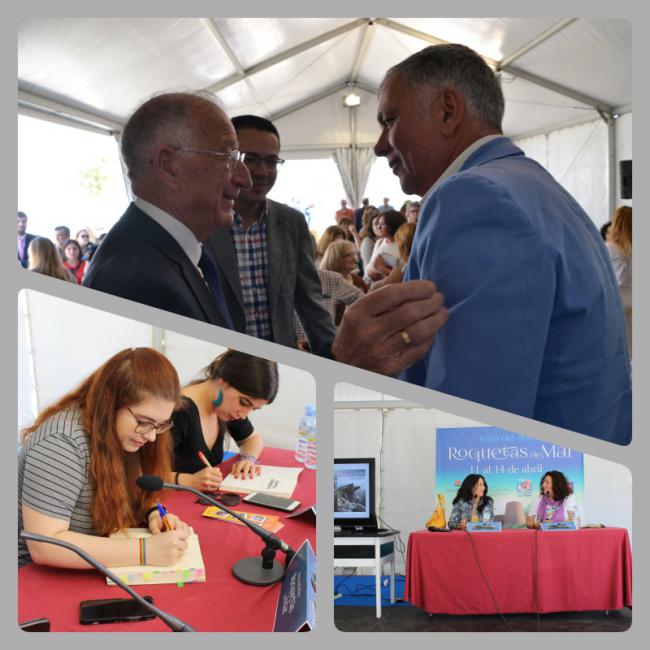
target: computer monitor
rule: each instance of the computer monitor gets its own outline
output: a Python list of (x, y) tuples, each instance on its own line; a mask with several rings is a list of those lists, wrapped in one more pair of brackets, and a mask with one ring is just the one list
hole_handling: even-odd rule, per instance
[(343, 530), (366, 529), (376, 529), (377, 525), (375, 509), (375, 458), (340, 458), (334, 460), (334, 524)]

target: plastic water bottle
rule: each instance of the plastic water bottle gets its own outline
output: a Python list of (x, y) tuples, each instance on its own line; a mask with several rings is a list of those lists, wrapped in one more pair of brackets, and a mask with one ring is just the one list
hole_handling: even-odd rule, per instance
[(314, 439), (315, 437), (315, 410), (314, 406), (306, 405), (304, 414), (300, 419), (298, 430), (298, 437), (296, 446), (295, 459), (300, 463), (305, 463), (307, 456), (307, 451), (309, 442), (310, 432), (312, 429), (314, 432)]
[(316, 409), (312, 406), (307, 406), (305, 409), (305, 414), (300, 422), (304, 421), (304, 436), (306, 440), (306, 447), (304, 464), (307, 469), (316, 469), (316, 437), (317, 433), (316, 428)]
[(581, 515), (580, 510), (578, 505), (577, 504), (574, 506), (573, 513), (573, 519), (577, 528), (581, 528)]

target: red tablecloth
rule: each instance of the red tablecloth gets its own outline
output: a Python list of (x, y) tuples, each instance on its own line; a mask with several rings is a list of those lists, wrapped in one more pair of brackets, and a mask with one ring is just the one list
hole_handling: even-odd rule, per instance
[(464, 615), (498, 613), (478, 565), (478, 561), (500, 611), (508, 613), (617, 610), (632, 604), (631, 583), (631, 552), (627, 530), (619, 528), (607, 528), (560, 532), (542, 532), (530, 530), (505, 530), (499, 533), (473, 533), (470, 538), (467, 532), (437, 533), (419, 531), (411, 534), (408, 541), (405, 599), (428, 612)]
[[(164, 504), (193, 528), (199, 537), (207, 578), (206, 583), (188, 583), (181, 588), (175, 585), (141, 585), (133, 588), (142, 595), (152, 595), (157, 606), (188, 623), (198, 631), (271, 631), (281, 583), (266, 587), (256, 587), (243, 584), (232, 575), (231, 568), (236, 561), (247, 556), (259, 556), (264, 545), (260, 538), (243, 526), (202, 517), (205, 506), (196, 503), (193, 494), (171, 491)], [(158, 619), (139, 622), (83, 626), (78, 623), (79, 603), (83, 600), (129, 596), (117, 586), (107, 586), (105, 578), (97, 572), (59, 569), (31, 564), (18, 571), (18, 622), (44, 617), (51, 620), (51, 631), (161, 631), (169, 629)], [(279, 515), (285, 525), (277, 534), (295, 549), (307, 538), (315, 549), (316, 527), (303, 518), (285, 519), (286, 513), (243, 503), (233, 509)], [(301, 501), (300, 509), (315, 503), (315, 471), (304, 469), (300, 476), (293, 497)], [(263, 465), (298, 466), (291, 451), (266, 448), (260, 460)], [(221, 464), (224, 476), (237, 457)], [(282, 565), (285, 561), (284, 553), (278, 553), (276, 558)]]

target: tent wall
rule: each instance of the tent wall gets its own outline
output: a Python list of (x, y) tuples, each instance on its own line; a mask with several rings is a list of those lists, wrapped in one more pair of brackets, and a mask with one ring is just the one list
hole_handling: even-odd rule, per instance
[[(375, 408), (356, 409), (348, 407), (340, 400), (336, 405), (334, 424), (334, 457), (375, 457), (377, 465), (377, 502), (378, 514), (387, 525), (400, 530), (405, 545), (410, 533), (424, 528), (436, 505), (435, 466), (436, 429), (440, 427), (482, 426), (468, 419), (432, 409), (411, 408), (407, 409), (391, 408), (382, 412), (381, 403)], [(631, 475), (624, 466), (584, 454), (585, 496), (585, 518), (590, 522), (600, 522), (610, 526), (620, 526), (632, 531)], [(404, 572), (403, 559), (398, 557), (397, 571)], [(447, 516), (451, 511), (451, 503), (447, 503)]]
[(575, 126), (558, 129), (542, 134), (515, 140), (515, 144), (549, 171), (560, 184), (577, 200), (594, 222), (599, 227), (611, 219), (609, 207), (609, 192), (613, 193), (615, 206), (624, 204), (632, 205), (631, 201), (620, 199), (620, 190), (619, 161), (632, 158), (632, 113), (626, 113), (616, 120), (614, 128), (615, 186), (610, 188), (608, 161), (609, 157), (608, 128), (605, 122), (601, 119)]
[(609, 220), (608, 213), (609, 200), (608, 195), (608, 140), (607, 125), (599, 119), (594, 121), (519, 140), (515, 142), (528, 156), (534, 159), (549, 171), (553, 176), (581, 205), (598, 227)]
[[(226, 348), (139, 322), (32, 291), (21, 291), (18, 312), (18, 430), (33, 422), (37, 412), (77, 385), (86, 376), (113, 354), (126, 347), (149, 346), (161, 350), (177, 368), (182, 385), (196, 377), (201, 369)], [(264, 437), (266, 445), (284, 448), (294, 448), (299, 420), (306, 404), (315, 404), (315, 382), (309, 374), (285, 365), (279, 365), (280, 389), (274, 402), (251, 415), (251, 422)]]

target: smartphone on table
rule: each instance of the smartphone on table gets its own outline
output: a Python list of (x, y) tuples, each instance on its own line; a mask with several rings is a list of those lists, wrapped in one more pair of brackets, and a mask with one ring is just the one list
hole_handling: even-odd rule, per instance
[(249, 503), (283, 511), (290, 512), (294, 511), (300, 504), (300, 501), (289, 498), (278, 497), (258, 492), (254, 492), (244, 497), (243, 501)]
[[(156, 614), (148, 609), (138, 601), (132, 598), (114, 598), (112, 599), (89, 600), (80, 602), (80, 617), (79, 619), (81, 624), (94, 624), (146, 620), (155, 618)], [(153, 604), (153, 598), (145, 595), (144, 599)]]

